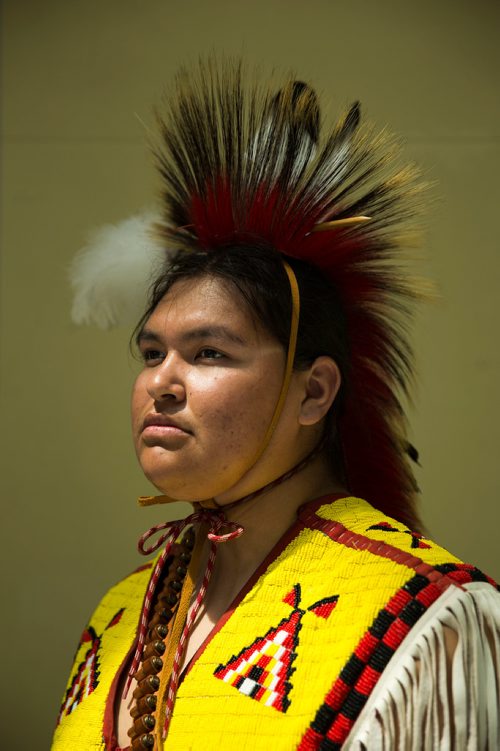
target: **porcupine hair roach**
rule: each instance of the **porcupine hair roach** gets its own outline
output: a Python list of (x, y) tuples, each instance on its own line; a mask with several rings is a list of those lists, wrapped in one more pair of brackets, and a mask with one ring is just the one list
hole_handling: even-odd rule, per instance
[[(411, 248), (423, 185), (414, 166), (401, 164), (399, 147), (391, 136), (360, 123), (360, 106), (356, 102), (331, 129), (321, 128), (317, 96), (309, 86), (290, 77), (279, 87), (248, 77), (241, 63), (209, 59), (190, 72), (183, 69), (160, 123), (161, 140), (155, 149), (163, 184), (164, 221), (158, 229), (168, 245), (180, 248), (168, 270), (157, 281), (145, 319), (176, 279), (210, 273), (234, 282), (264, 325), (286, 345), (287, 338), (276, 319), (290, 326), (290, 289), (277, 255), (286, 257), (294, 268), (302, 296), (296, 367), (323, 353), (338, 359), (344, 381), (341, 403), (327, 425), (335, 454), (334, 466), (352, 494), (365, 498), (385, 513), (416, 529), (420, 528), (415, 506), (417, 487), (410, 462), (402, 398), (409, 398), (413, 379), (413, 354), (408, 335), (416, 302), (426, 291), (409, 273), (407, 246)], [(334, 330), (337, 351), (325, 351), (325, 330)], [(279, 316), (269, 314), (280, 298)], [(276, 284), (267, 284), (269, 273), (275, 274)], [(369, 221), (352, 221), (367, 216)]]

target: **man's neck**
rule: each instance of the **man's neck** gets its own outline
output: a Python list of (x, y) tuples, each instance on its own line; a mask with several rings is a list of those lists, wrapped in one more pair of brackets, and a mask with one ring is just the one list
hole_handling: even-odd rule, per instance
[[(189, 662), (215, 625), (241, 591), (258, 567), (296, 520), (298, 509), (306, 502), (325, 495), (342, 492), (324, 458), (320, 455), (296, 475), (249, 501), (228, 509), (226, 515), (229, 520), (241, 524), (245, 531), (240, 537), (218, 545), (216, 561), (208, 589), (198, 618), (189, 641), (185, 658), (185, 665)], [(199, 590), (205, 572), (206, 558), (201, 563), (196, 590)], [(204, 555), (209, 556), (207, 547)]]
[(241, 524), (245, 531), (239, 538), (220, 544), (217, 556), (217, 575), (218, 586), (224, 587), (223, 581), (228, 583), (234, 579), (248, 578), (296, 520), (298, 508), (308, 501), (332, 493), (343, 492), (343, 488), (337, 483), (329, 466), (323, 455), (320, 455), (299, 473), (291, 478), (251, 500), (228, 510), (226, 515), (229, 520)]

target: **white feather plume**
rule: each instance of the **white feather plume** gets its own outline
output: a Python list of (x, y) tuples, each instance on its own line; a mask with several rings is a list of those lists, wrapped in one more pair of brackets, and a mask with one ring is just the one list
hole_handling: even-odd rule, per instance
[(160, 217), (151, 210), (128, 218), (116, 224), (105, 225), (93, 231), (86, 246), (75, 256), (70, 268), (70, 280), (74, 295), (71, 316), (73, 323), (95, 325), (103, 329), (136, 323), (145, 309), (149, 287), (168, 255), (155, 237), (153, 227)]

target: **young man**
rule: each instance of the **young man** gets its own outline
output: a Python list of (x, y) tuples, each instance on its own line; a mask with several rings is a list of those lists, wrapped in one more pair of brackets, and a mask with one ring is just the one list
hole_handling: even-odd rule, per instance
[(166, 246), (179, 249), (158, 277), (136, 334), (144, 366), (133, 389), (132, 422), (136, 453), (146, 475), (163, 495), (142, 502), (190, 501), (195, 511), (187, 519), (153, 528), (139, 542), (143, 552), (163, 551), (105, 595), (84, 633), (60, 713), (53, 748), (286, 749), (373, 749), (498, 748), (500, 598), (491, 580), (416, 532), (415, 486), (398, 392), (407, 392), (413, 358), (406, 331), (418, 290), (405, 274), (402, 235), (417, 208), (420, 188), (414, 169), (399, 165), (397, 150), (388, 137), (360, 127), (357, 104), (325, 137), (320, 134), (318, 104), (311, 88), (290, 80), (279, 91), (263, 83), (246, 85), (240, 67), (210, 62), (192, 74), (182, 74), (162, 129), (162, 149), (157, 155), (164, 180), (165, 215), (161, 231)]

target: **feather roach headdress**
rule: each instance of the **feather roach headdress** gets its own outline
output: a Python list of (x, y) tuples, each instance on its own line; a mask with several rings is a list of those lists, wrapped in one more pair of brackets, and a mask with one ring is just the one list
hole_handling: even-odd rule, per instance
[(285, 256), (300, 259), (319, 268), (329, 279), (345, 315), (350, 363), (343, 405), (337, 427), (349, 491), (369, 500), (379, 509), (415, 526), (414, 500), (416, 485), (409, 463), (401, 396), (407, 396), (412, 375), (412, 352), (407, 335), (415, 300), (422, 292), (408, 273), (403, 248), (408, 243), (422, 188), (415, 168), (399, 163), (399, 147), (386, 132), (378, 132), (360, 123), (359, 105), (355, 103), (331, 130), (321, 129), (317, 98), (310, 87), (291, 78), (279, 87), (248, 79), (240, 64), (209, 62), (190, 72), (180, 72), (175, 93), (169, 97), (166, 114), (160, 118), (161, 144), (155, 149), (163, 181), (164, 215), (160, 230), (169, 246), (210, 251), (264, 241)]

